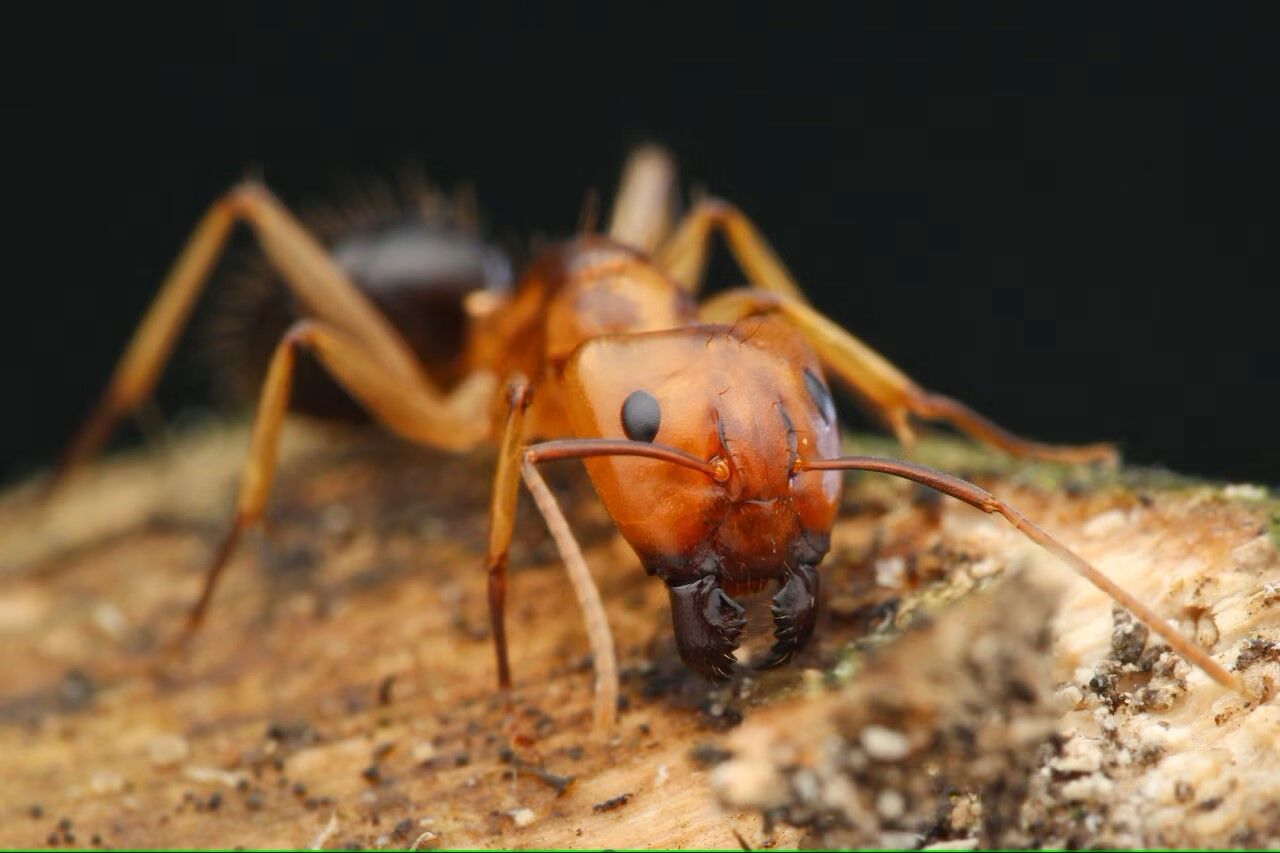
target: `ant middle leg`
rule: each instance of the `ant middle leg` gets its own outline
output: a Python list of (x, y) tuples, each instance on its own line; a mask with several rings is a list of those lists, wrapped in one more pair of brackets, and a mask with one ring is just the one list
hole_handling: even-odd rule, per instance
[(1013, 434), (954, 399), (925, 390), (877, 352), (804, 302), (782, 294), (750, 290), (734, 290), (716, 296), (702, 304), (699, 317), (708, 322), (735, 322), (754, 315), (777, 314), (799, 331), (824, 365), (878, 416), (906, 448), (915, 443), (910, 417), (947, 423), (978, 441), (1015, 456), (1068, 463), (1115, 461), (1117, 454), (1113, 446), (1103, 443), (1077, 446), (1046, 444)]
[(654, 257), (655, 263), (689, 292), (696, 292), (702, 282), (712, 231), (719, 229), (754, 290), (733, 291), (711, 299), (703, 307), (700, 315), (704, 320), (730, 322), (751, 314), (778, 311), (800, 330), (826, 365), (879, 416), (905, 447), (915, 441), (908, 416), (946, 422), (982, 442), (1017, 456), (1073, 463), (1116, 459), (1115, 449), (1109, 445), (1064, 446), (1041, 443), (1016, 436), (956, 400), (924, 390), (881, 355), (810, 307), (797, 283), (751, 221), (734, 206), (722, 200), (708, 199), (696, 205)]
[(684, 218), (671, 236), (653, 255), (654, 263), (689, 293), (695, 293), (700, 289), (704, 275), (713, 231), (719, 231), (752, 287), (786, 296), (804, 304), (806, 300), (801, 289), (767, 241), (750, 220), (739, 209), (725, 201), (713, 198), (700, 201)]
[(414, 443), (451, 450), (463, 450), (478, 445), (489, 436), (492, 378), (483, 373), (464, 383), (442, 401), (435, 398), (421, 386), (410, 383), (391, 373), (364, 345), (343, 332), (319, 321), (303, 320), (293, 324), (274, 351), (260, 395), (231, 525), (207, 570), (201, 593), (189, 614), (185, 628), (176, 645), (184, 645), (202, 624), (218, 581), (243, 531), (262, 517), (274, 475), (280, 430), (286, 414), (298, 348), (309, 350), (344, 389), (367, 409), (374, 419), (398, 435)]

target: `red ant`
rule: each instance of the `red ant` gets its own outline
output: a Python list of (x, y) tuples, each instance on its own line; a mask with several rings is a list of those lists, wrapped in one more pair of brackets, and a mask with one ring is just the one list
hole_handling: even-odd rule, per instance
[[(851, 391), (909, 448), (912, 418), (948, 423), (978, 440), (1017, 456), (1071, 462), (1114, 459), (1109, 445), (1070, 447), (1041, 444), (1012, 435), (954, 400), (926, 391), (874, 351), (816, 311), (747, 217), (722, 200), (705, 200), (674, 222), (675, 169), (664, 151), (648, 146), (631, 155), (606, 235), (584, 234), (538, 253), (511, 292), (479, 288), (461, 301), (464, 328), (453, 353), (456, 383), (445, 391), (438, 357), (421, 358), (374, 301), (379, 293), (352, 280), (360, 265), (339, 262), (261, 184), (243, 183), (218, 200), (199, 223), (125, 352), (100, 403), (62, 461), (58, 479), (94, 453), (120, 418), (146, 399), (235, 223), (247, 222), (304, 314), (275, 345), (261, 390), (232, 527), (215, 554), (184, 636), (196, 630), (241, 532), (262, 517), (300, 350), (308, 352), (377, 421), (408, 441), (455, 452), (498, 440), (487, 559), (488, 591), (500, 688), (511, 686), (504, 618), (507, 558), (519, 481), (523, 478), (555, 539), (585, 613), (596, 672), (596, 721), (608, 727), (615, 716), (618, 670), (603, 607), (567, 522), (535, 466), (547, 460), (583, 458), (599, 498), (648, 571), (667, 583), (678, 652), (689, 668), (714, 681), (729, 677), (746, 617), (734, 597), (778, 584), (772, 600), (776, 639), (763, 667), (782, 665), (806, 644), (814, 630), (820, 574), (839, 504), (842, 470), (875, 471), (915, 481), (1005, 519), (1115, 599), (1220, 684), (1237, 686), (1222, 667), (1145, 606), (1016, 510), (975, 485), (914, 463), (863, 456), (840, 457), (840, 436), (827, 371)], [(721, 233), (752, 286), (695, 303), (713, 231)], [(422, 269), (416, 288), (423, 293), (439, 292), (442, 276)], [(391, 238), (385, 233), (369, 236), (375, 249)]]

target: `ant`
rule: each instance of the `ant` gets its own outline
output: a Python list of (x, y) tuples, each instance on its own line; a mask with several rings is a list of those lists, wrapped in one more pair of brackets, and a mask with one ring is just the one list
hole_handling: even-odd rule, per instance
[[(455, 294), (440, 303), (460, 310), (448, 346), (412, 346), (401, 330), (409, 319), (379, 309), (389, 290), (357, 252), (330, 252), (260, 183), (239, 184), (215, 202), (196, 227), (119, 362), (103, 396), (61, 461), (52, 482), (59, 482), (100, 448), (120, 418), (146, 401), (235, 223), (247, 223), (302, 314), (275, 343), (261, 388), (232, 525), (213, 557), (181, 640), (196, 632), (241, 532), (261, 519), (275, 469), (276, 446), (304, 351), (377, 421), (407, 441), (458, 453), (497, 440), (486, 566), (499, 689), (511, 688), (505, 625), (506, 568), (519, 482), (523, 480), (552, 533), (582, 608), (595, 663), (595, 724), (607, 729), (615, 719), (618, 689), (616, 656), (602, 603), (568, 523), (537, 469), (539, 462), (582, 458), (600, 500), (645, 567), (668, 586), (676, 646), (686, 666), (712, 681), (729, 678), (746, 618), (735, 597), (778, 585), (772, 600), (775, 641), (761, 668), (785, 664), (811, 639), (820, 596), (818, 566), (828, 550), (845, 470), (874, 471), (914, 481), (1004, 519), (1111, 596), (1217, 682), (1236, 689), (1236, 679), (1161, 618), (1014, 508), (970, 482), (911, 462), (840, 454), (840, 434), (826, 373), (842, 383), (909, 449), (913, 419), (944, 422), (986, 444), (1017, 456), (1073, 463), (1115, 460), (1110, 445), (1051, 446), (1015, 436), (952, 399), (925, 390), (876, 352), (814, 309), (763, 237), (740, 211), (724, 201), (704, 198), (677, 222), (675, 166), (663, 149), (646, 145), (630, 155), (605, 235), (585, 232), (537, 253), (511, 290), (481, 274), (484, 245), (446, 230), (433, 233), (441, 249), (423, 252), (431, 240), (386, 228), (365, 233), (366, 257), (409, 259), (413, 295)], [(721, 234), (751, 285), (696, 303), (713, 233)], [(447, 249), (470, 263), (429, 266)]]

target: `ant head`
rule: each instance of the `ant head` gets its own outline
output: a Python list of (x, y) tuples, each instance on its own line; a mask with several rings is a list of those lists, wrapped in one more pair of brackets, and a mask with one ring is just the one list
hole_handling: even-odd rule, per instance
[(565, 368), (566, 407), (574, 432), (581, 438), (628, 439), (673, 448), (707, 462), (712, 473), (636, 456), (603, 456), (585, 462), (605, 508), (650, 571), (676, 586), (713, 574), (726, 589), (757, 589), (803, 565), (815, 565), (825, 553), (838, 502), (841, 478), (837, 472), (797, 471), (796, 460), (838, 456), (839, 440), (834, 407), (818, 363), (801, 338), (779, 319), (753, 318), (733, 326), (697, 326), (659, 332), (599, 337), (581, 345)]

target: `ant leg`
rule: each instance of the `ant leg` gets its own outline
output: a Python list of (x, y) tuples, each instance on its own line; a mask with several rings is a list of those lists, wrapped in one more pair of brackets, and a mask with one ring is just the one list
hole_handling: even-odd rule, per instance
[(530, 402), (529, 385), (521, 375), (509, 382), (507, 393), (508, 411), (498, 453), (492, 493), (486, 565), (488, 581), (488, 600), (496, 657), (499, 688), (506, 691), (511, 687), (511, 681), (505, 625), (505, 599), (508, 556), (516, 509), (523, 438), (525, 413)]
[(910, 448), (915, 438), (909, 422), (909, 416), (948, 423), (977, 440), (1016, 456), (1068, 463), (1116, 460), (1116, 450), (1109, 444), (1070, 446), (1047, 444), (1016, 436), (955, 400), (924, 390), (877, 352), (802, 301), (781, 294), (749, 290), (733, 290), (709, 299), (700, 309), (700, 319), (712, 322), (735, 322), (748, 316), (775, 313), (794, 326), (811, 346), (822, 363), (883, 420), (903, 445)]
[(569, 525), (553, 495), (536, 469), (534, 458), (527, 451), (522, 455), (521, 474), (554, 539), (579, 603), (590, 645), (595, 673), (594, 722), (596, 732), (608, 733), (615, 725), (620, 685), (616, 654), (605, 610), (597, 587)]
[(767, 658), (756, 667), (759, 669), (768, 669), (784, 664), (806, 645), (812, 636), (816, 623), (819, 588), (819, 576), (815, 566), (801, 565), (789, 577), (772, 599), (771, 609), (775, 624), (775, 642)]
[(619, 677), (612, 637), (597, 587), (568, 524), (554, 497), (535, 467), (536, 460), (523, 445), (525, 413), (531, 400), (528, 382), (521, 376), (516, 376), (507, 386), (508, 413), (499, 449), (493, 488), (486, 564), (488, 580), (488, 601), (495, 648), (499, 689), (510, 690), (511, 680), (505, 621), (505, 602), (508, 559), (516, 509), (519, 480), (522, 476), (555, 541), (582, 610), (593, 658), (596, 676), (594, 717), (597, 730), (610, 731), (616, 719)]
[(709, 680), (718, 682), (728, 680), (731, 676), (735, 661), (733, 652), (737, 649), (746, 620), (744, 608), (725, 593), (714, 575), (706, 575), (698, 580), (681, 585), (668, 585), (674, 632), (678, 653), (689, 668)]
[(850, 456), (830, 459), (796, 460), (794, 471), (855, 470), (882, 473), (916, 482), (968, 504), (988, 514), (999, 514), (1026, 537), (1048, 551), (1127, 610), (1168, 643), (1171, 649), (1199, 668), (1220, 685), (1236, 691), (1243, 690), (1239, 678), (1228, 672), (1196, 644), (1186, 638), (1139, 600), (1013, 507), (972, 483), (928, 467), (909, 462), (870, 456)]
[(675, 207), (676, 168), (667, 150), (655, 145), (644, 145), (633, 150), (626, 163), (608, 227), (608, 235), (614, 240), (648, 254), (653, 253), (669, 235)]
[(688, 292), (695, 293), (699, 290), (705, 270), (712, 230), (720, 231), (739, 265), (745, 273), (752, 287), (782, 295), (804, 304), (806, 300), (800, 288), (766, 240), (744, 214), (731, 204), (720, 199), (705, 199), (697, 204), (682, 221), (673, 235), (653, 256), (654, 263)]
[(702, 308), (703, 319), (730, 322), (754, 313), (777, 311), (798, 327), (826, 365), (883, 419), (901, 443), (909, 447), (914, 439), (907, 415), (946, 422), (977, 439), (1013, 455), (1073, 463), (1116, 459), (1116, 452), (1110, 445), (1063, 446), (1040, 443), (1015, 436), (954, 399), (925, 391), (879, 354), (811, 308), (791, 275), (747, 217), (729, 203), (711, 198), (700, 203), (685, 219), (671, 238), (655, 255), (655, 263), (691, 292), (697, 290), (704, 272), (712, 228), (720, 230), (755, 291), (736, 291), (712, 299)]
[(342, 332), (315, 320), (302, 320), (292, 326), (275, 349), (261, 390), (231, 527), (208, 568), (201, 594), (190, 613), (179, 645), (186, 642), (201, 625), (219, 577), (231, 557), (242, 531), (262, 517), (274, 474), (279, 434), (287, 409), (297, 348), (307, 348), (346, 390), (367, 409), (375, 419), (396, 434), (415, 443), (459, 451), (479, 444), (489, 433), (488, 413), (490, 380), (466, 383), (443, 402), (392, 374), (363, 345)]
[(367, 353), (381, 364), (387, 373), (424, 387), (424, 392), (439, 398), (441, 393), (430, 385), (415, 356), (389, 322), (357, 288), (325, 250), (266, 188), (253, 182), (237, 186), (215, 202), (199, 222), (172, 267), (118, 362), (103, 394), (59, 460), (48, 488), (50, 492), (74, 469), (90, 458), (107, 440), (120, 420), (150, 396), (162, 370), (235, 223), (243, 221), (253, 229), (266, 255), (309, 313), (339, 329), (363, 345)]

